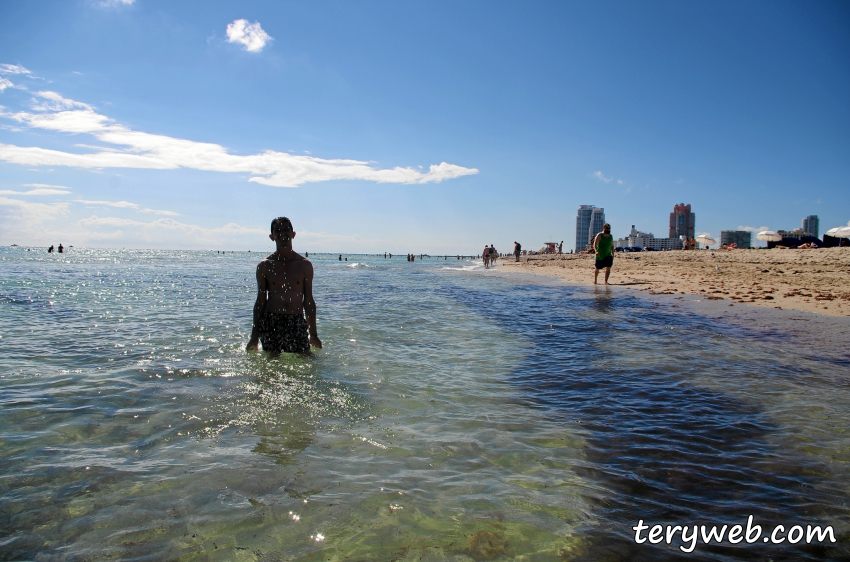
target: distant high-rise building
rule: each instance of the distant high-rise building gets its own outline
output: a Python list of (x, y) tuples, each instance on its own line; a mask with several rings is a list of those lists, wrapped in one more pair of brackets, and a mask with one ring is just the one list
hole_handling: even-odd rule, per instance
[(721, 231), (721, 245), (728, 245), (734, 243), (736, 247), (744, 249), (751, 248), (752, 238), (752, 233), (749, 231), (735, 231), (728, 230), (724, 231)]
[(605, 222), (604, 209), (596, 207), (592, 205), (580, 205), (577, 213), (576, 222), (576, 234), (575, 251), (579, 252), (585, 249), (597, 232), (601, 232), (602, 226)]
[(594, 208), (591, 214), (588, 235), (588, 242), (590, 243), (598, 233), (602, 232), (605, 219), (604, 209), (600, 208)]
[(669, 238), (676, 238), (684, 236), (690, 239), (695, 237), (695, 214), (691, 212), (691, 204), (686, 205), (681, 203), (674, 206), (674, 212), (670, 214), (669, 233)]
[(815, 237), (819, 237), (819, 219), (817, 215), (811, 215), (804, 218), (802, 222), (802, 230), (807, 233), (811, 236)]

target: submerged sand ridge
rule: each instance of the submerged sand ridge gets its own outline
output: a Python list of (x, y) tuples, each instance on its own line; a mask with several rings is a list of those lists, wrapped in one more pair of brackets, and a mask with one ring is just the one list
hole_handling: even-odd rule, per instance
[[(808, 311), (827, 315), (850, 316), (850, 248), (828, 248), (806, 250), (786, 249), (716, 250), (622, 253), (616, 254), (610, 280), (612, 286), (623, 286), (656, 294), (685, 294), (702, 295), (709, 299), (722, 299), (761, 306)], [(499, 259), (499, 265), (533, 273), (555, 276), (572, 283), (593, 284), (593, 255), (525, 255), (518, 264), (512, 257)], [(600, 271), (599, 282), (604, 278)]]

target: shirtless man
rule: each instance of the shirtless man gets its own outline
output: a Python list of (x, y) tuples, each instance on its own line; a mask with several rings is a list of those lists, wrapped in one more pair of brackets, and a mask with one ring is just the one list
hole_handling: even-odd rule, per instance
[(292, 250), (292, 240), (295, 236), (291, 221), (285, 217), (278, 217), (272, 221), (270, 239), (274, 241), (277, 249), (257, 266), (256, 276), (258, 292), (253, 311), (253, 326), (247, 350), (256, 350), (260, 340), (265, 351), (275, 354), (283, 352), (294, 352), (305, 353), (310, 351), (310, 346), (321, 348), (322, 344), (317, 335), (316, 320), (316, 306), (312, 293), (313, 268), (311, 262)]

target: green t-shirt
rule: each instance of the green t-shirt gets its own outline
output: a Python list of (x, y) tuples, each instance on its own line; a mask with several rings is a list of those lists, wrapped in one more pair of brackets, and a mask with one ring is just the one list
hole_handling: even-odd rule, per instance
[(600, 233), (600, 235), (596, 247), (597, 254), (596, 255), (596, 259), (599, 260), (606, 258), (613, 255), (613, 237), (610, 235), (606, 237), (604, 234)]

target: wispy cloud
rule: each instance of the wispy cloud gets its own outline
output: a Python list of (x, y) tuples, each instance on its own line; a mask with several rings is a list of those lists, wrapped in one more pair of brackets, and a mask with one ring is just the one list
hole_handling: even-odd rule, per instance
[(159, 219), (148, 222), (116, 217), (101, 217), (94, 215), (88, 218), (79, 220), (76, 224), (80, 227), (89, 228), (116, 228), (129, 229), (134, 233), (132, 237), (136, 240), (145, 241), (161, 241), (173, 243), (175, 233), (182, 233), (184, 239), (194, 242), (221, 244), (234, 236), (250, 235), (255, 236), (263, 236), (268, 234), (266, 229), (245, 227), (234, 223), (229, 223), (221, 227), (209, 228), (181, 222), (168, 218)]
[(136, 210), (143, 213), (148, 213), (169, 216), (179, 216), (179, 213), (166, 210), (158, 210), (147, 208), (141, 208), (138, 204), (126, 201), (87, 200), (75, 200), (75, 202), (91, 206), (103, 206), (117, 208), (126, 208)]
[(37, 203), (4, 197), (0, 197), (0, 232), (6, 231), (9, 226), (15, 223), (21, 223), (32, 225), (54, 220), (67, 214), (69, 203), (54, 203), (50, 204), (42, 203)]
[(226, 32), (228, 38), (228, 42), (241, 44), (246, 51), (251, 52), (260, 52), (269, 40), (273, 39), (261, 27), (259, 22), (250, 23), (245, 19), (238, 19), (227, 25)]
[(612, 181), (612, 178), (605, 177), (603, 173), (601, 171), (597, 171), (589, 175), (595, 178), (607, 183)]
[(765, 226), (758, 227), (744, 226), (738, 226), (737, 230), (742, 231), (758, 232), (766, 230), (769, 230), (769, 227)]
[(119, 149), (101, 149), (97, 152), (74, 153), (42, 148), (0, 144), (0, 160), (28, 166), (64, 166), (89, 169), (114, 168), (178, 169), (185, 168), (208, 171), (251, 174), (248, 181), (276, 187), (295, 187), (307, 183), (334, 180), (363, 180), (381, 183), (414, 184), (432, 183), (478, 173), (478, 170), (444, 162), (430, 165), (427, 172), (408, 167), (374, 168), (369, 162), (347, 159), (326, 159), (269, 150), (259, 154), (241, 156), (231, 154), (222, 146), (132, 130), (97, 112), (87, 104), (64, 98), (54, 92), (38, 92), (37, 113), (24, 112), (4, 113), (0, 115), (29, 127), (74, 134), (90, 134), (102, 142), (123, 148)]
[(9, 64), (0, 64), (0, 75), (30, 75), (31, 73), (29, 70), (19, 65)]
[(101, 0), (99, 3), (100, 6), (105, 7), (115, 7), (128, 6), (134, 4), (135, 0)]
[(0, 77), (0, 93), (1, 93), (10, 87), (13, 87), (14, 85), (12, 82), (5, 78)]
[[(63, 195), (71, 193), (65, 188), (57, 189), (52, 186), (46, 186), (26, 191), (0, 190), (0, 195), (36, 196), (59, 195)], [(37, 184), (24, 184), (27, 185), (39, 185)]]
[(32, 108), (37, 111), (62, 111), (78, 109), (93, 111), (90, 105), (80, 102), (64, 98), (56, 92), (48, 91), (39, 91), (34, 94), (40, 99), (33, 98), (32, 103)]
[(21, 184), (25, 187), (46, 188), (52, 188), (62, 190), (71, 190), (71, 188), (66, 186), (50, 184), (36, 183), (27, 183), (25, 184)]

